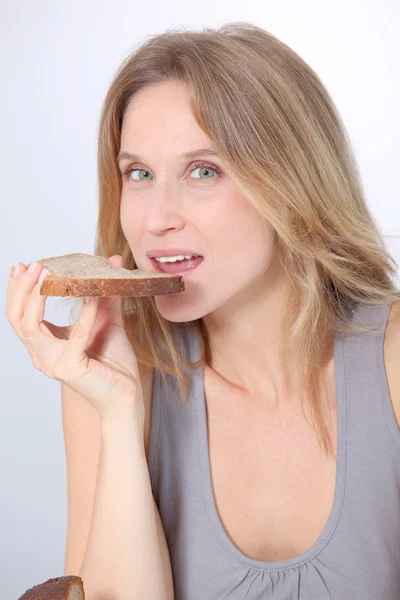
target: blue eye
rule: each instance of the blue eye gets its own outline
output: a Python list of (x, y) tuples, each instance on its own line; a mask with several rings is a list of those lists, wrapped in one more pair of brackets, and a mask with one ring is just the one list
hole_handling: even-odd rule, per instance
[[(137, 168), (129, 168), (122, 172), (123, 179), (131, 182), (136, 181), (144, 181), (149, 179), (152, 177), (148, 170)], [(221, 174), (221, 170), (214, 166), (204, 163), (195, 163), (193, 168), (190, 172), (190, 174), (197, 170), (202, 170), (208, 172), (214, 172), (217, 177)], [(146, 174), (145, 176), (137, 178), (132, 178), (131, 174), (135, 172), (138, 171)], [(201, 176), (193, 179), (209, 179), (216, 178), (211, 176), (202, 177)]]
[[(122, 174), (127, 177), (125, 178), (131, 178), (129, 177), (133, 172), (140, 171), (149, 174), (149, 172), (144, 169), (134, 168), (130, 168), (132, 169), (128, 169)], [(133, 181), (144, 180), (149, 179), (149, 177), (147, 176), (141, 179), (133, 179)]]
[[(215, 172), (217, 176), (222, 172), (218, 169), (210, 165), (202, 163), (197, 163), (191, 171), (191, 175), (194, 171), (200, 170), (205, 171), (211, 172), (209, 171), (214, 171), (214, 174)], [(211, 179), (214, 177), (200, 177), (197, 179)]]

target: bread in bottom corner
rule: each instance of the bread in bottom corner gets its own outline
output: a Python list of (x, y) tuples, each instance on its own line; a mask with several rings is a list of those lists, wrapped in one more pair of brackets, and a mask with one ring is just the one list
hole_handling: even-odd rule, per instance
[(27, 590), (18, 600), (85, 600), (83, 584), (82, 579), (78, 576), (69, 575), (56, 578), (50, 579)]

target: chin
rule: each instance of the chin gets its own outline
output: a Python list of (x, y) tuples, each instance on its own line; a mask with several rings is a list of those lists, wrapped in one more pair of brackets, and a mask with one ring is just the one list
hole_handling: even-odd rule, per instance
[(204, 310), (199, 304), (198, 302), (193, 303), (185, 302), (184, 296), (186, 292), (180, 292), (177, 294), (170, 294), (163, 296), (155, 296), (155, 303), (158, 311), (163, 318), (169, 321), (177, 323), (182, 323), (196, 320), (201, 318), (206, 314)]

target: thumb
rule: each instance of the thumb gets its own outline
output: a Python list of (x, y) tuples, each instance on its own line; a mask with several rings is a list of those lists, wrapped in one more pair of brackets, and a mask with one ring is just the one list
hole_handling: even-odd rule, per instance
[(98, 304), (98, 297), (90, 297), (88, 302), (84, 299), (80, 315), (75, 325), (72, 329), (65, 352), (65, 358), (72, 361), (76, 356), (82, 358), (88, 345), (96, 320), (96, 316)]
[(112, 265), (116, 267), (121, 268), (123, 267), (123, 260), (121, 255), (113, 255), (107, 259)]
[[(122, 298), (119, 296), (111, 296), (109, 297), (99, 297), (97, 315), (100, 321), (105, 320), (111, 320), (120, 325), (123, 326), (122, 313)], [(123, 268), (123, 260), (121, 255), (112, 255), (106, 260), (114, 266), (119, 268)]]

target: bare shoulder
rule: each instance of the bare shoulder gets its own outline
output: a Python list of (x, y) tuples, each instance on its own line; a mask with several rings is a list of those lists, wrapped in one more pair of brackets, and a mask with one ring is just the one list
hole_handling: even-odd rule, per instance
[(384, 356), (385, 368), (387, 377), (390, 396), (397, 421), (400, 428), (400, 339), (400, 299), (393, 302), (390, 312), (385, 336), (384, 349)]

